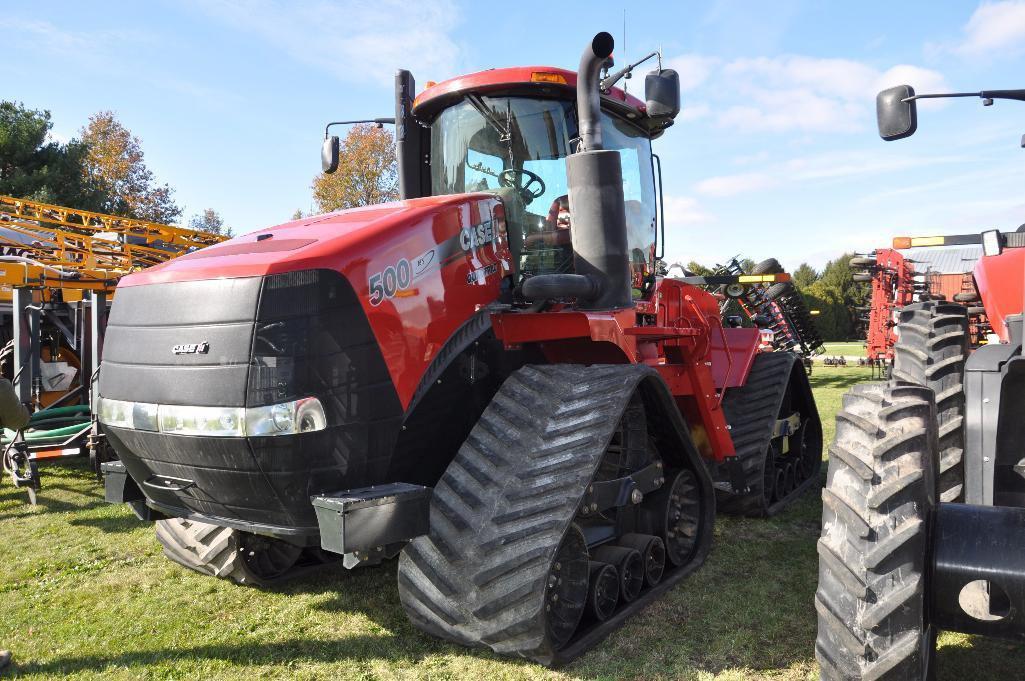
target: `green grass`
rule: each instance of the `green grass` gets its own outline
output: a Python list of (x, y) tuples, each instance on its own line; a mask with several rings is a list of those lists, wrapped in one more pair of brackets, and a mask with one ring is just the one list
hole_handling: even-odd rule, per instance
[(835, 355), (858, 356), (865, 356), (865, 352), (864, 341), (858, 340), (857, 341), (837, 342), (830, 342), (824, 343), (825, 354), (831, 356)]
[[(274, 590), (261, 591), (194, 574), (163, 559), (151, 527), (135, 520), (125, 508), (103, 504), (100, 488), (81, 465), (46, 467), (40, 506), (31, 509), (7, 482), (0, 489), (0, 593), (0, 646), (14, 650), (18, 675), (27, 678), (123, 679), (410, 678), (568, 679), (573, 678), (756, 679), (817, 679), (813, 649), (816, 621), (812, 600), (817, 578), (815, 541), (819, 533), (820, 500), (812, 493), (777, 519), (755, 520), (719, 517), (712, 554), (704, 567), (573, 665), (558, 671), (441, 643), (419, 633), (406, 622), (397, 598), (394, 564), (361, 572), (321, 572)], [(1025, 655), (1018, 646), (949, 634), (940, 638), (940, 679), (1018, 679)], [(833, 416), (845, 389), (870, 375), (866, 368), (816, 369), (812, 377), (828, 441), (833, 436)]]

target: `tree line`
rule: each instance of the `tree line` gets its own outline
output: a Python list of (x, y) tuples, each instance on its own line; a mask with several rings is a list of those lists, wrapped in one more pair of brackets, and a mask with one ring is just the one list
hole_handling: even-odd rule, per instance
[[(863, 332), (858, 322), (856, 308), (867, 305), (870, 297), (870, 289), (867, 284), (853, 281), (853, 269), (848, 264), (854, 253), (845, 253), (835, 259), (830, 260), (820, 272), (806, 263), (801, 263), (791, 274), (793, 283), (804, 299), (808, 309), (818, 312), (814, 317), (815, 324), (824, 340), (829, 341), (847, 340), (861, 336)], [(713, 270), (693, 261), (687, 264), (687, 269), (699, 275), (709, 274)], [(746, 258), (740, 262), (745, 272), (750, 272), (756, 263)]]
[[(172, 186), (159, 183), (146, 164), (141, 141), (128, 130), (111, 111), (102, 111), (91, 116), (75, 138), (64, 142), (53, 139), (51, 135), (53, 124), (50, 111), (26, 108), (22, 103), (0, 100), (0, 194), (40, 202), (161, 223), (175, 223), (182, 215), (183, 209), (175, 203)], [(189, 218), (188, 225), (193, 228), (231, 236), (232, 232), (215, 209), (209, 208)]]

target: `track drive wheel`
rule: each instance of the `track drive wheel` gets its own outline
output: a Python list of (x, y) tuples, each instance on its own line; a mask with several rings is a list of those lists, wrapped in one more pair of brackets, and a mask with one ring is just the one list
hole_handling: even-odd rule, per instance
[(824, 680), (903, 681), (929, 679), (935, 646), (935, 631), (927, 622), (927, 559), (930, 513), (936, 502), (936, 439), (935, 412), (930, 391), (917, 386), (889, 387), (881, 382), (857, 385), (843, 397), (843, 407), (836, 417), (836, 437), (830, 449), (827, 487), (823, 491), (822, 535), (818, 542), (819, 580), (815, 601), (818, 618), (816, 653)]
[(268, 586), (288, 576), (304, 551), (300, 548), (278, 539), (256, 535), (225, 527), (178, 518), (156, 521), (156, 534), (163, 547), (164, 554), (174, 562), (201, 573), (231, 580), (243, 585)]
[(932, 301), (905, 306), (900, 312), (899, 339), (895, 345), (891, 379), (898, 384), (918, 385), (930, 388), (935, 392), (940, 456), (939, 477), (940, 500), (944, 502), (959, 502), (964, 500), (964, 470), (963, 466), (965, 397), (964, 392), (964, 366), (968, 354), (969, 328), (965, 308), (959, 304)]

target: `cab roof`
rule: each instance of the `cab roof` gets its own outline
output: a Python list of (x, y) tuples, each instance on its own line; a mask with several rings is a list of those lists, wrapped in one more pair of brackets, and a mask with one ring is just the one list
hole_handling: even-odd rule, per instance
[[(470, 92), (482, 94), (495, 93), (527, 95), (533, 94), (557, 98), (574, 97), (577, 80), (576, 72), (548, 66), (522, 66), (491, 69), (453, 78), (436, 84), (429, 81), (424, 89), (414, 98), (413, 111), (421, 119), (429, 120), (441, 110), (460, 100)], [(601, 95), (602, 107), (641, 123), (647, 118), (646, 103), (618, 88), (614, 87)]]

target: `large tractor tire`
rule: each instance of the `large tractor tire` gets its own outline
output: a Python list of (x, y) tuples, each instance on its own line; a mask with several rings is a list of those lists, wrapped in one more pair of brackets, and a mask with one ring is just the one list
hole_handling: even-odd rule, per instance
[(852, 275), (852, 280), (855, 282), (872, 282), (873, 276), (871, 273), (857, 272)]
[(900, 313), (898, 331), (899, 337), (894, 349), (894, 360), (891, 377), (898, 382), (928, 387), (934, 391), (937, 409), (940, 460), (939, 475), (940, 500), (944, 502), (961, 502), (964, 497), (964, 472), (963, 457), (965, 440), (964, 431), (965, 398), (964, 393), (964, 366), (968, 354), (969, 330), (965, 308), (957, 304), (930, 301), (906, 306)]
[(980, 300), (979, 294), (975, 292), (960, 292), (953, 295), (953, 301), (963, 303), (973, 303)]
[(769, 258), (758, 263), (752, 268), (751, 274), (755, 275), (762, 274), (776, 274), (783, 273), (784, 269), (777, 259), (773, 258)]
[[(723, 467), (724, 478), (717, 481), (718, 508), (723, 512), (758, 517), (774, 515), (819, 482), (822, 450), (822, 434), (821, 425), (806, 373), (799, 357), (789, 352), (758, 353), (744, 386), (728, 389), (722, 405), (736, 450), (738, 472), (731, 474), (729, 467)], [(779, 422), (795, 414), (799, 415), (801, 426), (789, 435), (775, 435)]]
[[(646, 366), (526, 366), (512, 374), (494, 397), (436, 487), (432, 496), (429, 534), (410, 541), (400, 556), (398, 573), (399, 597), (412, 624), (429, 634), (464, 645), (481, 647), (546, 664), (561, 664), (582, 653), (701, 564), (709, 550), (715, 503), (710, 479), (675, 407), (661, 408), (672, 397), (659, 376)], [(631, 485), (657, 472), (647, 493)], [(636, 546), (655, 547), (640, 554)]]
[(868, 257), (854, 257), (849, 260), (850, 267), (854, 268), (873, 267), (877, 265), (877, 259)]
[(844, 396), (842, 409), (836, 417), (836, 437), (830, 449), (827, 486), (823, 491), (822, 535), (818, 542), (819, 581), (815, 602), (819, 622), (815, 653), (821, 667), (821, 678), (828, 681), (922, 681), (929, 679), (935, 647), (935, 631), (927, 622), (927, 559), (930, 513), (936, 502), (936, 432), (931, 391), (915, 386), (889, 387), (884, 383), (859, 384)]
[(166, 557), (182, 566), (207, 575), (228, 579), (244, 585), (268, 586), (293, 575), (293, 570), (304, 550), (277, 539), (255, 535), (230, 528), (178, 518), (156, 521), (156, 534)]

